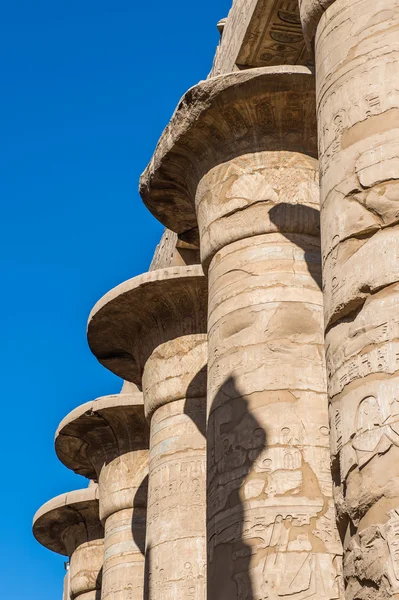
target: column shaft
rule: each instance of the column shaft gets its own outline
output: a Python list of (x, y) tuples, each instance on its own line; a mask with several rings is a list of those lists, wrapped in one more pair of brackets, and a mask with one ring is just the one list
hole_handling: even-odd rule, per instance
[[(151, 575), (149, 590), (149, 600), (163, 598), (169, 600), (180, 598), (199, 600), (205, 598), (205, 570), (206, 560), (205, 533), (205, 439), (185, 411), (186, 398), (159, 408), (153, 416), (151, 422), (150, 465), (147, 554)], [(199, 416), (205, 421), (206, 398), (195, 399)]]
[[(175, 339), (157, 348), (147, 362), (143, 377), (144, 397), (151, 396), (147, 404), (155, 407), (151, 418), (150, 441), (149, 486), (146, 552), (147, 568), (150, 575), (148, 600), (174, 600), (181, 597), (190, 600), (203, 600), (205, 596), (206, 543), (205, 538), (206, 506), (205, 490), (206, 462), (205, 425), (206, 415), (206, 389), (197, 381), (205, 378), (197, 375), (206, 363), (206, 337), (201, 335)], [(180, 375), (184, 378), (191, 372), (191, 380), (184, 398), (180, 397), (184, 390)], [(169, 381), (164, 375), (170, 373)], [(179, 399), (173, 400), (172, 393)]]
[[(320, 163), (321, 167), (321, 215), (327, 368), (331, 418), (335, 492), (339, 523), (344, 536), (346, 600), (399, 598), (399, 479), (397, 467), (399, 456), (399, 347), (398, 342), (399, 278), (399, 216), (398, 211), (399, 187), (399, 2), (395, 0), (335, 0), (318, 20), (315, 42)], [(312, 2), (303, 0), (303, 15), (310, 15)]]
[(236, 72), (199, 83), (182, 98), (141, 180), (140, 190), (145, 203), (162, 222), (179, 233), (181, 239), (191, 238), (198, 227), (203, 268), (209, 275), (208, 344), (208, 485), (208, 600), (257, 600), (261, 598), (294, 600), (342, 598), (341, 571), (341, 547), (335, 523), (328, 445), (328, 413), (323, 345), (322, 300), (320, 287), (319, 208), (314, 80), (310, 70), (293, 65)]
[(63, 596), (63, 600), (71, 600), (70, 591), (70, 573), (68, 569), (64, 577)]
[(205, 505), (205, 428), (207, 344), (206, 327), (207, 299), (207, 283), (200, 265), (167, 268), (143, 274), (118, 286), (97, 303), (92, 312), (88, 328), (88, 338), (91, 349), (103, 364), (124, 378), (142, 387), (146, 416), (150, 423), (150, 448), (147, 525), (146, 535), (145, 600), (174, 600), (178, 598), (205, 599), (205, 532), (206, 528)]
[(103, 563), (104, 543), (104, 539), (97, 539), (82, 543), (72, 553), (70, 557), (70, 588), (71, 600), (99, 600), (101, 593), (101, 576)]
[(99, 517), (98, 489), (96, 485), (91, 484), (88, 488), (60, 495), (43, 505), (36, 513), (33, 522), (33, 533), (37, 540), (48, 549), (63, 555), (69, 557), (69, 570), (64, 582), (64, 594), (65, 600), (99, 600), (101, 595), (101, 586), (104, 546), (104, 530)]
[[(148, 450), (143, 449), (123, 453), (104, 465), (99, 474), (100, 515), (104, 523), (104, 563), (103, 567), (102, 600), (141, 600), (143, 595), (145, 539), (146, 531), (147, 476), (148, 470)], [(143, 431), (126, 412), (121, 411), (121, 420), (125, 414), (126, 430), (130, 429), (130, 438), (136, 434), (138, 440), (144, 437)], [(124, 443), (133, 447), (132, 439), (128, 441), (129, 431), (116, 430), (115, 435), (124, 437), (119, 440), (119, 447)], [(111, 421), (115, 428), (117, 420)]]
[[(197, 202), (201, 240), (222, 220), (226, 205), (244, 197), (255, 213), (257, 197), (265, 198), (266, 190), (279, 190), (280, 202), (270, 214), (270, 233), (233, 241), (216, 252), (209, 265), (208, 441), (208, 598), (212, 600), (239, 598), (316, 598), (322, 600), (342, 598), (340, 575), (341, 547), (336, 535), (329, 458), (329, 438), (322, 326), (323, 321), (322, 294), (320, 288), (320, 249), (317, 237), (298, 233), (272, 233), (280, 228), (293, 231), (295, 222), (287, 223), (295, 214), (297, 230), (307, 229), (314, 218), (314, 201), (317, 181), (316, 162), (301, 154), (264, 152), (240, 158), (216, 167), (205, 176), (198, 187)], [(259, 224), (247, 214), (237, 211), (230, 219), (225, 235), (238, 239), (239, 229), (246, 231)], [(284, 204), (294, 188), (303, 205)]]
[(126, 383), (120, 394), (100, 398), (74, 409), (61, 423), (57, 431), (55, 443), (56, 452), (62, 462), (77, 473), (98, 480), (99, 508), (99, 517), (104, 525), (104, 560), (102, 578), (102, 600), (142, 600), (144, 577), (145, 528), (146, 514), (148, 462), (148, 434), (142, 395), (137, 389), (128, 390)]
[(105, 524), (102, 599), (123, 600), (141, 600), (143, 592), (144, 570), (144, 560), (143, 551), (145, 543), (146, 509), (140, 508), (119, 510), (107, 518)]

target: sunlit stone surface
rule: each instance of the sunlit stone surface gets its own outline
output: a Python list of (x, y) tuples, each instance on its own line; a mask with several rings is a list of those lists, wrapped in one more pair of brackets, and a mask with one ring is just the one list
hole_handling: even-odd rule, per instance
[(314, 86), (313, 76), (305, 67), (276, 67), (231, 74), (201, 83), (183, 97), (140, 183), (144, 203), (164, 223), (182, 236), (198, 227), (202, 262), (209, 279), (208, 332), (207, 450), (208, 458), (207, 491), (208, 599), (272, 598), (333, 600), (343, 598), (341, 571), (341, 545), (336, 527), (330, 467), (329, 434), (324, 355), (319, 230), (319, 199)]
[(101, 576), (103, 561), (104, 539), (104, 531), (99, 516), (98, 489), (96, 485), (91, 485), (87, 488), (61, 495), (48, 502), (39, 509), (34, 518), (33, 525), (33, 532), (37, 540), (45, 547), (62, 555), (69, 557), (70, 564), (69, 571), (69, 586), (71, 600), (98, 600), (101, 592)]
[(315, 44), (320, 169), (321, 173), (321, 212), (326, 346), (334, 467), (335, 496), (340, 527), (344, 535), (346, 600), (399, 598), (399, 415), (398, 392), (399, 228), (398, 200), (399, 196), (399, 2), (395, 0), (326, 1), (301, 0), (301, 11), (306, 37)]
[(77, 473), (99, 481), (99, 515), (104, 525), (104, 560), (102, 576), (102, 600), (131, 600), (132, 596), (139, 598), (143, 595), (144, 583), (144, 561), (148, 476), (148, 432), (144, 414), (144, 407), (142, 395), (133, 384), (125, 384), (120, 394), (103, 397), (78, 407), (63, 420), (57, 431), (55, 445), (58, 457), (66, 466)]
[(206, 282), (201, 266), (176, 267), (153, 271), (125, 282), (107, 294), (93, 309), (88, 326), (88, 338), (92, 351), (103, 364), (122, 377), (142, 386), (146, 414), (150, 422), (149, 478), (146, 545), (146, 574), (145, 597), (151, 600), (171, 600), (182, 598), (204, 599), (206, 588), (206, 503), (205, 496), (206, 454), (205, 439), (207, 340), (206, 331), (207, 291)]
[(68, 494), (45, 505), (35, 518), (34, 534), (46, 546), (71, 558), (70, 568), (65, 581), (65, 600), (246, 600), (399, 600), (399, 210), (399, 0), (234, 0), (230, 13), (217, 23), (220, 39), (210, 77), (189, 90), (180, 101), (140, 181), (140, 193), (147, 208), (166, 228), (148, 271), (111, 290), (93, 308), (87, 331), (90, 348), (101, 364), (126, 381), (121, 393), (76, 408), (61, 424), (56, 437), (56, 453), (67, 467), (98, 482), (99, 488)]

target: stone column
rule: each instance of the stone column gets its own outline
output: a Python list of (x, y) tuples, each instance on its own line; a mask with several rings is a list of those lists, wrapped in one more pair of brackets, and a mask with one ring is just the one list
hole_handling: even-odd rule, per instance
[(146, 551), (146, 600), (174, 600), (178, 598), (201, 600), (205, 599), (205, 573), (206, 557), (205, 534), (205, 457), (206, 364), (207, 360), (206, 323), (207, 298), (205, 277), (200, 266), (168, 268), (150, 272), (128, 281), (111, 291), (94, 307), (88, 323), (88, 338), (91, 349), (102, 364), (123, 378), (143, 387), (145, 410), (150, 422), (150, 451)]
[(83, 405), (72, 411), (61, 423), (56, 433), (55, 446), (58, 457), (65, 465), (76, 473), (98, 481), (100, 518), (104, 525), (104, 560), (102, 582), (102, 600), (142, 600), (143, 595), (148, 459), (148, 434), (141, 391), (130, 389), (126, 383), (121, 394), (103, 397)]
[(322, 297), (320, 286), (319, 205), (314, 90), (312, 73), (302, 67), (254, 69), (208, 80), (191, 89), (181, 101), (141, 181), (141, 194), (150, 211), (183, 239), (199, 228), (202, 263), (209, 276), (208, 359), (208, 487), (208, 600), (308, 599), (327, 600), (343, 598), (341, 579), (341, 547), (336, 529), (329, 458), (329, 436), (323, 344)]
[(95, 484), (85, 489), (61, 495), (43, 505), (35, 515), (33, 523), (33, 533), (37, 540), (45, 547), (62, 555), (69, 557), (70, 595), (71, 600), (99, 600), (101, 593), (101, 574), (103, 562), (104, 542), (104, 532), (99, 516), (98, 489)]
[(344, 570), (348, 600), (360, 598), (399, 598), (399, 420), (399, 356), (398, 333), (399, 295), (399, 227), (399, 0), (342, 0), (321, 2), (302, 0), (301, 15), (306, 37), (315, 45), (320, 168), (321, 174), (321, 218), (327, 365), (331, 418), (335, 492), (339, 522), (344, 536)]
[(63, 596), (63, 600), (71, 600), (70, 587), (70, 577), (69, 566), (64, 577)]

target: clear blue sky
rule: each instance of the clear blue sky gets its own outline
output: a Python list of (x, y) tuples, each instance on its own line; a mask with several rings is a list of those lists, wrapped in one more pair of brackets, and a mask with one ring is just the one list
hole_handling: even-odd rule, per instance
[(163, 228), (143, 207), (137, 192), (138, 177), (150, 158), (158, 138), (183, 92), (208, 74), (218, 39), (216, 22), (227, 14), (231, 0), (171, 1), (103, 0), (2, 0), (0, 16), (0, 110), (1, 278), (0, 306), (2, 338), (1, 348), (2, 464), (0, 505), (1, 525), (0, 564), (1, 600), (55, 600), (62, 597), (63, 559), (38, 545), (31, 535), (31, 517), (42, 503), (60, 493), (87, 485), (85, 480), (68, 471), (56, 458), (52, 440), (58, 423), (74, 407), (98, 396), (119, 391), (121, 382), (99, 365), (88, 349), (85, 334), (87, 315), (96, 301), (111, 287), (147, 269)]

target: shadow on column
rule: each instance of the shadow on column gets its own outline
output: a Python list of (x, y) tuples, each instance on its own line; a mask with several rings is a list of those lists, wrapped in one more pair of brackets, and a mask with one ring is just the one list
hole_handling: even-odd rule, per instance
[(321, 258), (320, 248), (317, 252), (311, 251), (311, 247), (301, 235), (305, 235), (313, 237), (319, 245), (320, 239), (320, 212), (314, 208), (304, 205), (291, 204), (282, 202), (276, 205), (269, 211), (269, 215), (271, 222), (275, 224), (280, 232), (285, 238), (304, 250), (305, 254), (305, 258), (310, 274), (320, 289), (322, 288)]
[(146, 550), (145, 557), (144, 583), (143, 598), (145, 600), (149, 600), (150, 596), (150, 585), (151, 563), (151, 546), (148, 546)]
[(95, 600), (101, 600), (102, 590), (102, 575), (103, 569), (101, 568), (96, 580), (96, 585)]
[[(133, 511), (132, 526), (132, 535), (135, 543), (144, 557), (145, 555), (145, 534), (146, 528), (143, 522), (143, 513), (135, 510)], [(148, 475), (146, 475), (136, 492), (133, 504), (134, 509), (142, 509), (147, 507), (148, 493)]]
[[(147, 582), (149, 574), (149, 549), (146, 550), (145, 544), (146, 540), (146, 511), (148, 496), (148, 475), (146, 475), (136, 492), (133, 503), (133, 509), (134, 507), (132, 522), (132, 537), (137, 547), (145, 558), (144, 569), (144, 589), (143, 594), (144, 600), (148, 599), (148, 587)], [(143, 513), (143, 508), (145, 508), (144, 516)]]
[(245, 512), (245, 506), (243, 502), (243, 486), (256, 461), (266, 447), (266, 433), (249, 407), (248, 401), (236, 387), (234, 380), (231, 376), (222, 385), (216, 395), (209, 413), (207, 458), (208, 464), (207, 501), (208, 519), (208, 600), (257, 600), (253, 589), (250, 570), (251, 566), (252, 545), (257, 543), (253, 534), (245, 538), (244, 523), (249, 517)]
[(193, 379), (187, 389), (187, 395), (184, 407), (184, 413), (190, 417), (203, 437), (206, 438), (206, 400), (207, 378), (207, 365), (202, 368)]
[[(266, 447), (266, 433), (248, 407), (248, 402), (237, 389), (232, 378), (228, 378), (220, 388), (214, 400), (210, 413), (207, 441), (208, 485), (207, 495), (208, 523), (212, 523), (212, 513), (222, 516), (222, 524), (227, 512), (233, 514), (233, 522), (225, 523), (219, 531), (208, 531), (208, 600), (256, 600), (252, 585), (250, 569), (251, 563), (252, 547), (244, 535), (245, 508), (242, 499), (242, 487), (255, 462)], [(204, 390), (204, 376), (206, 379), (206, 367), (193, 380), (189, 387), (185, 404), (185, 412), (193, 421), (202, 435), (206, 436), (206, 398), (200, 395), (199, 390)], [(151, 555), (151, 547), (147, 546), (145, 560), (144, 600), (150, 599)], [(216, 535), (220, 538), (221, 542), (214, 543)]]

